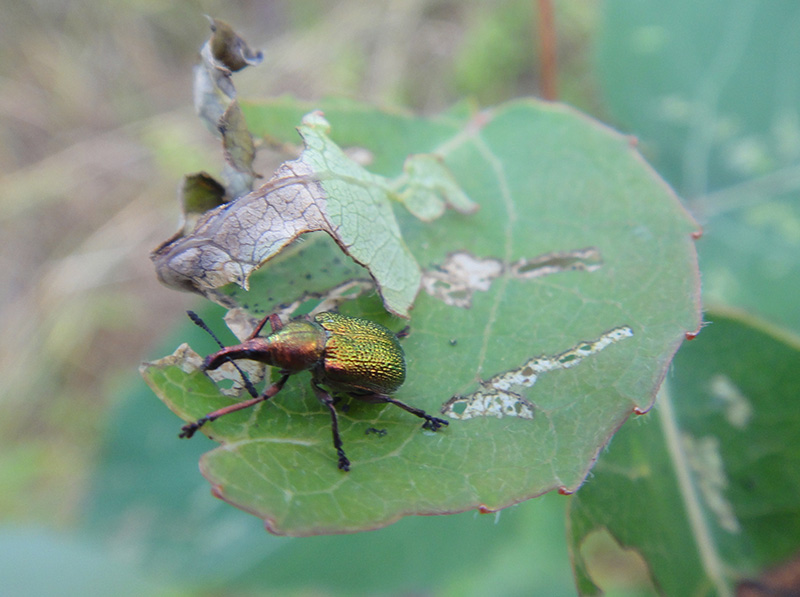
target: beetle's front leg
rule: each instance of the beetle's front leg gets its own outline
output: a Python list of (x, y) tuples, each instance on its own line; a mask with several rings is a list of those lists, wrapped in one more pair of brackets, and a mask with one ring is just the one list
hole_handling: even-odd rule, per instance
[(270, 386), (260, 395), (251, 399), (221, 408), (206, 415), (191, 423), (185, 425), (181, 428), (181, 432), (178, 438), (191, 438), (197, 430), (201, 428), (205, 423), (211, 422), (227, 414), (253, 406), (258, 403), (269, 399), (275, 396), (283, 387), (290, 375), (285, 373), (279, 380)]
[(340, 436), (338, 428), (338, 417), (334, 405), (334, 400), (330, 394), (312, 381), (311, 384), (314, 392), (319, 401), (329, 409), (331, 415), (332, 425), (333, 443), (338, 455), (338, 468), (344, 471), (349, 471), (350, 466), (350, 462), (346, 456), (343, 447), (343, 443)]
[(271, 329), (273, 333), (281, 329), (283, 325), (278, 315), (274, 313), (268, 315), (259, 322), (250, 335), (246, 340), (251, 340), (257, 336), (261, 331), (265, 325), (268, 320), (270, 323)]

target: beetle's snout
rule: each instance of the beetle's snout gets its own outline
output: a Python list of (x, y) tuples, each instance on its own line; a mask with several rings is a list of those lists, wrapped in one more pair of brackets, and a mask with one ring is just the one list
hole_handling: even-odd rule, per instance
[(204, 371), (213, 370), (219, 367), (223, 362), (214, 362), (219, 359), (217, 359), (217, 354), (213, 354), (206, 357), (203, 362), (201, 369)]
[(226, 354), (220, 354), (219, 352), (210, 355), (205, 358), (202, 367), (202, 371), (214, 370), (218, 368), (227, 361), (231, 360), (230, 356)]
[(226, 362), (241, 359), (249, 359), (263, 361), (264, 357), (263, 343), (262, 339), (255, 339), (239, 345), (227, 347), (206, 357), (202, 366), (202, 371), (214, 370), (220, 367)]

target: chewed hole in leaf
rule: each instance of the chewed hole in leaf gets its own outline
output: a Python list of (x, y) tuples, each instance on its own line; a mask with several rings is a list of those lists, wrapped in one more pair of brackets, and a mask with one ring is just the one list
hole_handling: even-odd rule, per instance
[(530, 259), (522, 259), (506, 265), (501, 259), (476, 257), (465, 251), (452, 252), (443, 264), (433, 266), (422, 274), (422, 287), (429, 295), (442, 300), (446, 305), (464, 308), (471, 308), (473, 295), (478, 291), (489, 292), (493, 281), (506, 274), (516, 279), (529, 280), (568, 271), (594, 272), (602, 266), (602, 260), (599, 252), (594, 248), (549, 253)]
[(585, 271), (590, 272), (595, 271), (602, 266), (602, 259), (598, 250), (594, 247), (579, 250), (549, 253), (530, 260), (521, 259), (511, 265), (512, 274), (516, 277), (524, 279), (538, 277), (566, 271)]
[(539, 356), (533, 358), (517, 368), (496, 375), (488, 380), (480, 382), (481, 387), (475, 392), (466, 396), (454, 396), (443, 405), (441, 412), (453, 418), (462, 420), (477, 417), (495, 416), (499, 418), (510, 416), (526, 419), (533, 419), (535, 410), (533, 404), (512, 390), (516, 388), (530, 388), (536, 383), (540, 375), (547, 372), (574, 367), (587, 357), (594, 355), (616, 342), (633, 336), (633, 330), (628, 326), (621, 326), (609, 330), (592, 342), (582, 342), (577, 346), (553, 357)]

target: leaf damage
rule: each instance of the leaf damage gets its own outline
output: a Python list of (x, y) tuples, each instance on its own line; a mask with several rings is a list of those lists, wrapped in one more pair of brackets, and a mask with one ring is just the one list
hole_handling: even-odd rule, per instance
[(524, 258), (508, 264), (498, 259), (476, 257), (466, 251), (459, 251), (449, 254), (445, 262), (424, 272), (422, 279), (422, 287), (429, 295), (442, 301), (448, 305), (466, 309), (471, 308), (474, 294), (478, 291), (486, 292), (490, 289), (492, 281), (505, 275), (522, 280), (528, 280), (567, 271), (594, 272), (602, 266), (602, 258), (598, 249), (591, 247), (577, 250), (550, 252), (530, 259)]
[[(320, 112), (306, 115), (298, 129), (306, 147), (299, 159), (282, 164), (271, 179), (256, 191), (206, 213), (190, 234), (172, 239), (156, 249), (151, 256), (160, 280), (169, 286), (197, 292), (225, 305), (225, 298), (215, 290), (232, 282), (247, 289), (249, 275), (303, 234), (321, 230), (330, 235), (344, 252), (369, 271), (388, 311), (406, 318), (420, 287), (422, 272), (404, 241), (390, 203), (399, 185), (408, 186), (408, 180), (394, 182), (369, 172), (351, 160), (328, 138), (329, 126)], [(432, 197), (445, 192), (449, 202), (463, 212), (470, 208), (463, 197), (452, 199), (451, 191), (427, 181), (417, 181), (415, 188), (418, 195), (425, 186)]]
[(221, 394), (232, 397), (239, 397), (245, 390), (245, 383), (241, 375), (242, 371), (247, 375), (252, 383), (258, 383), (264, 378), (266, 367), (261, 363), (254, 361), (242, 360), (237, 363), (241, 371), (237, 369), (230, 363), (226, 363), (215, 370), (206, 372), (202, 368), (204, 358), (195, 351), (188, 344), (183, 343), (171, 354), (151, 362), (144, 362), (139, 370), (157, 395), (162, 396), (159, 387), (152, 385), (146, 371), (151, 368), (164, 370), (170, 367), (179, 367), (185, 374), (191, 374), (202, 371), (216, 384)]
[(537, 381), (540, 375), (547, 372), (575, 367), (588, 357), (598, 353), (612, 344), (633, 336), (633, 330), (628, 326), (620, 326), (609, 330), (593, 341), (582, 341), (566, 351), (553, 356), (537, 356), (527, 361), (517, 368), (498, 374), (488, 380), (480, 381), (480, 388), (467, 396), (456, 395), (452, 397), (442, 406), (441, 413), (455, 419), (466, 420), (478, 417), (516, 417), (524, 419), (534, 419), (535, 406), (519, 393), (519, 389), (532, 387)]

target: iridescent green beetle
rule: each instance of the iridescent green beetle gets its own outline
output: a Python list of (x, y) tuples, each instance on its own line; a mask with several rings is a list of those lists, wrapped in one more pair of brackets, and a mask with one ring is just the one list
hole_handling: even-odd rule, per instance
[[(182, 427), (180, 437), (189, 438), (206, 423), (269, 399), (278, 393), (292, 374), (310, 370), (312, 375), (311, 386), (316, 396), (330, 411), (332, 423), (333, 443), (338, 455), (338, 467), (347, 472), (350, 464), (345, 454), (338, 429), (338, 421), (333, 398), (322, 386), (363, 401), (375, 403), (391, 403), (425, 420), (423, 428), (435, 431), (449, 422), (429, 415), (424, 411), (399, 401), (389, 396), (403, 384), (406, 374), (404, 353), (395, 334), (383, 326), (368, 320), (323, 311), (311, 319), (295, 319), (283, 326), (276, 315), (270, 315), (260, 322), (248, 339), (241, 344), (224, 348), (204, 359), (203, 370), (214, 370), (226, 362), (241, 359), (255, 360), (279, 368), (281, 372), (281, 378), (258, 395), (247, 382), (253, 398), (218, 410)], [(272, 333), (264, 337), (258, 336), (267, 321), (271, 323)], [(211, 333), (195, 314), (189, 313), (193, 321)]]

